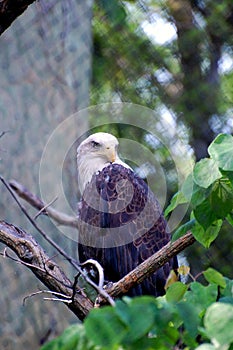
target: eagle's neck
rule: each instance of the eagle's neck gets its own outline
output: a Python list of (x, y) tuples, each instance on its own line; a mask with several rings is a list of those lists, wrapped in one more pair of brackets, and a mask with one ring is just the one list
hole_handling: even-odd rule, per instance
[[(110, 165), (110, 162), (106, 160), (106, 158), (99, 156), (83, 155), (78, 157), (77, 158), (77, 163), (78, 177), (79, 189), (82, 195), (86, 186), (91, 180), (92, 176), (97, 172)], [(117, 154), (115, 162), (112, 164), (119, 164), (123, 166), (132, 170), (130, 166), (129, 166), (120, 159), (118, 155)]]
[(97, 172), (102, 170), (102, 169), (110, 164), (110, 162), (108, 162), (102, 157), (97, 157), (95, 156), (94, 158), (90, 157), (80, 157), (80, 159), (77, 159), (78, 177), (79, 188), (82, 195), (86, 186), (91, 180), (92, 176)]

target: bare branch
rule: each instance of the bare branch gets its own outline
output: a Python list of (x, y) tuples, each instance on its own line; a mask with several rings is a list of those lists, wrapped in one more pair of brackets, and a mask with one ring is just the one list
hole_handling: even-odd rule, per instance
[(26, 201), (35, 208), (43, 212), (41, 213), (47, 214), (59, 224), (62, 225), (74, 227), (78, 228), (78, 221), (77, 217), (74, 217), (63, 213), (58, 211), (50, 206), (49, 205), (51, 204), (46, 204), (38, 197), (32, 193), (25, 187), (21, 184), (19, 183), (15, 180), (10, 180), (9, 183), (10, 187), (16, 192), (18, 196)]
[(20, 229), (3, 221), (0, 221), (0, 241), (5, 244), (15, 252), (19, 259), (26, 263), (28, 267), (36, 276), (49, 290), (66, 295), (68, 299), (72, 299), (72, 303), (66, 305), (71, 310), (82, 320), (86, 317), (89, 312), (93, 307), (93, 304), (81, 289), (77, 286), (74, 296), (73, 293), (73, 285), (60, 267), (53, 261), (47, 255), (31, 235)]
[[(70, 303), (72, 302), (72, 298), (68, 297), (68, 296), (61, 293), (55, 292), (56, 291), (43, 290), (39, 290), (39, 291), (31, 293), (23, 298), (23, 305), (25, 305), (27, 299), (31, 298), (37, 295), (44, 294), (51, 294), (62, 297), (64, 299), (58, 299), (63, 302), (64, 302), (65, 299), (67, 303), (68, 302)], [(42, 299), (46, 300), (48, 299), (44, 298)]]
[(36, 215), (34, 216), (34, 220), (36, 220), (38, 216), (40, 216), (44, 211), (45, 213), (45, 209), (46, 209), (54, 203), (58, 198), (57, 195), (55, 198), (51, 200), (51, 201), (38, 211)]
[[(82, 320), (88, 315), (89, 311), (93, 308), (93, 304), (87, 297), (81, 288), (75, 284), (76, 288), (57, 264), (50, 259), (31, 235), (20, 229), (3, 221), (0, 221), (0, 241), (4, 243), (16, 253), (19, 258), (37, 277), (45, 285), (58, 297), (62, 295), (61, 300)], [(102, 293), (102, 288), (100, 288), (101, 293), (99, 299), (98, 304), (109, 302), (109, 298), (118, 296), (128, 292), (135, 284), (139, 284), (162, 266), (169, 260), (187, 247), (196, 241), (191, 232), (178, 239), (178, 240), (163, 247), (160, 251), (153, 255), (119, 281), (105, 288), (105, 293)], [(107, 299), (105, 296), (110, 297)]]
[(43, 272), (45, 273), (47, 272), (43, 269), (37, 266), (23, 261), (19, 259), (13, 257), (8, 254), (7, 249), (8, 248), (5, 248), (3, 253), (0, 253), (4, 258), (8, 258), (19, 264), (24, 265), (28, 267), (33, 267), (31, 268), (39, 269)]
[(117, 282), (112, 284), (110, 288), (106, 288), (107, 293), (113, 297), (115, 297), (123, 293), (127, 293), (134, 285), (139, 284), (153, 273), (156, 271), (172, 258), (182, 251), (187, 247), (191, 245), (195, 242), (195, 239), (191, 232), (188, 232), (187, 234), (181, 237), (174, 242), (173, 243), (169, 243), (156, 253), (154, 254)]
[(70, 256), (54, 241), (40, 228), (32, 217), (28, 214), (27, 210), (23, 207), (14, 193), (10, 186), (5, 180), (4, 178), (0, 176), (0, 179), (4, 185), (8, 190), (22, 211), (31, 223), (36, 229), (50, 245), (54, 247), (61, 255), (65, 257), (70, 264), (82, 275), (87, 282), (89, 284), (105, 299), (107, 300), (110, 305), (114, 305), (115, 303), (113, 299), (107, 293), (102, 287), (100, 287), (93, 282), (83, 271), (75, 259), (74, 259)]
[(4, 136), (5, 134), (10, 132), (10, 130), (6, 130), (8, 131), (2, 131), (0, 134), (0, 138)]
[(72, 303), (72, 299), (68, 299), (64, 298), (66, 299), (56, 298), (48, 297), (44, 297), (43, 300), (50, 301), (57, 301), (69, 304)]
[[(100, 296), (100, 303), (107, 302), (112, 305), (115, 304), (112, 298), (123, 294), (128, 292), (134, 285), (139, 284), (145, 279), (155, 272), (173, 257), (182, 251), (188, 246), (194, 243), (195, 239), (191, 232), (180, 238), (176, 241), (172, 243), (169, 243), (165, 246), (158, 252), (153, 255), (128, 274), (119, 281), (109, 286), (102, 287), (102, 272), (98, 269), (101, 278), (101, 282), (98, 286), (89, 278), (84, 273), (81, 268), (75, 260), (71, 257), (46, 234), (36, 223), (22, 206), (15, 195), (10, 187), (2, 177), (0, 177), (1, 180), (10, 192), (24, 213), (33, 225), (40, 233), (52, 246), (56, 248), (58, 252), (62, 255), (69, 261), (71, 265), (77, 269), (77, 270), (92, 287), (96, 289)], [(76, 281), (73, 287), (75, 293), (76, 290)], [(27, 266), (33, 270), (34, 266)]]

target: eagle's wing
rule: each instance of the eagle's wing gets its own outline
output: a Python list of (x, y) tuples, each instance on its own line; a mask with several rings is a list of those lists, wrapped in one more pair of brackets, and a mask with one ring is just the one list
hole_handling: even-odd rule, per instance
[[(154, 195), (145, 182), (132, 171), (121, 165), (115, 164), (111, 164), (98, 173), (93, 176), (91, 182), (86, 186), (80, 207), (79, 214), (80, 223), (79, 236), (79, 258), (81, 262), (91, 258), (95, 259), (103, 266), (104, 270), (105, 278), (110, 281), (117, 281), (169, 242), (170, 236), (167, 230), (167, 225), (162, 213), (158, 202)], [(176, 258), (165, 265), (162, 268), (131, 291), (130, 295), (139, 295), (143, 294), (160, 295), (164, 293), (164, 285), (171, 269), (178, 267)]]

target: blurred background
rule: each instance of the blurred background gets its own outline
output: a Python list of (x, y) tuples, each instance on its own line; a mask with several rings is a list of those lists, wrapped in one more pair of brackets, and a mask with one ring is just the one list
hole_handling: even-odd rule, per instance
[[(193, 159), (198, 160), (208, 155), (207, 147), (219, 132), (232, 133), (233, 127), (233, 0), (169, 0), (121, 1), (117, 0), (79, 1), (44, 0), (33, 3), (0, 37), (0, 173), (6, 180), (15, 179), (23, 184), (34, 193), (39, 195), (39, 169), (42, 153), (49, 136), (59, 123), (83, 108), (108, 102), (127, 102), (150, 108), (156, 114), (156, 121), (164, 119), (169, 121), (167, 129), (171, 124)], [(39, 296), (32, 298), (23, 306), (23, 298), (36, 290), (44, 288), (31, 272), (12, 261), (0, 257), (0, 286), (1, 290), (0, 349), (36, 349), (45, 341), (58, 334), (69, 324), (78, 320), (62, 304), (45, 301)], [(221, 234), (207, 251), (197, 243), (186, 251), (193, 276), (211, 265), (229, 278), (233, 278), (232, 227), (225, 223)], [(177, 189), (177, 183), (172, 174), (173, 167), (166, 147), (151, 140), (143, 129), (118, 124), (111, 127), (110, 131), (119, 137), (136, 140), (151, 150), (162, 167), (166, 176), (168, 190), (166, 204)], [(4, 187), (0, 183), (0, 218), (19, 226), (32, 234), (55, 260), (62, 265), (71, 279), (75, 273), (38, 234), (22, 214)], [(78, 195), (74, 152), (69, 153), (64, 164), (63, 172), (66, 195), (75, 211)], [(77, 256), (77, 244), (59, 232), (47, 217), (40, 217), (38, 223), (72, 256)], [(109, 131), (107, 126), (95, 128), (97, 115), (85, 119), (85, 124), (76, 127), (96, 131)], [(145, 129), (150, 127), (151, 120), (144, 114)], [(25, 204), (32, 216), (37, 211)], [(99, 122), (104, 124), (108, 121), (103, 114)], [(150, 174), (150, 167), (147, 163), (146, 174)], [(171, 138), (171, 134), (164, 132), (164, 137)], [(167, 140), (171, 144), (177, 140)]]

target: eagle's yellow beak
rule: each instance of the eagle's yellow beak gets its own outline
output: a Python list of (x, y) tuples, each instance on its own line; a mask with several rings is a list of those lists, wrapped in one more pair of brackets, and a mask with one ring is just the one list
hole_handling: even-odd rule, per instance
[(106, 147), (106, 152), (107, 158), (109, 162), (115, 162), (117, 154), (116, 156), (116, 153), (115, 146), (114, 148), (112, 147)]

